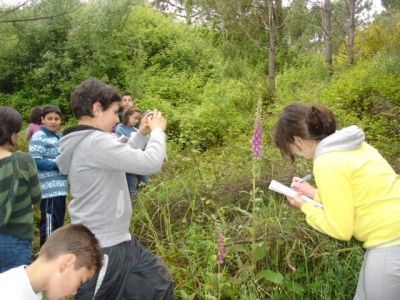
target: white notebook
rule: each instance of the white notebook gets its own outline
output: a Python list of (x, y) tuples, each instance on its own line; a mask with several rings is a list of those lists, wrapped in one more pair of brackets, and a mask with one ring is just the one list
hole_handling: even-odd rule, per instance
[[(296, 192), (288, 187), (282, 184), (275, 180), (272, 180), (269, 186), (269, 189), (274, 191), (285, 195), (289, 197), (294, 197)], [(299, 196), (306, 201), (310, 203), (317, 207), (321, 207), (322, 209), (323, 205), (322, 204), (304, 195)]]

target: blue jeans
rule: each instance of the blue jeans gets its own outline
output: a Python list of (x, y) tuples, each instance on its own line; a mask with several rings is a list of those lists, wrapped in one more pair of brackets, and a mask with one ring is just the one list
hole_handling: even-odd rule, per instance
[(23, 265), (29, 265), (31, 261), (31, 254), (32, 242), (28, 240), (24, 240), (8, 234), (0, 233), (0, 274), (10, 269)]
[(148, 180), (148, 176), (146, 175), (136, 175), (137, 181), (137, 186), (139, 190), (144, 187), (149, 185)]
[[(137, 190), (149, 185), (147, 176), (145, 175), (138, 175), (130, 173), (126, 173), (126, 177), (129, 191), (129, 193), (131, 196), (137, 192)], [(137, 178), (137, 182), (136, 184), (136, 180)]]

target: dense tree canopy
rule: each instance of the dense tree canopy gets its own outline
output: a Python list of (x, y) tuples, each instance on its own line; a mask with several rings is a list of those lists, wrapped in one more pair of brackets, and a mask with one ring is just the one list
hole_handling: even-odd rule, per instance
[[(354, 48), (349, 48), (349, 0), (331, 1), (332, 66), (330, 75), (325, 64), (325, 50), (327, 34), (324, 30), (324, 6), (319, 2), (294, 0), (285, 5), (279, 1), (265, 0), (162, 0), (152, 1), (130, 0), (43, 0), (27, 2), (20, 6), (0, 6), (0, 103), (18, 109), (26, 122), (32, 105), (57, 104), (63, 111), (63, 128), (76, 123), (69, 106), (69, 97), (73, 87), (89, 77), (95, 77), (114, 85), (119, 92), (131, 91), (141, 109), (160, 109), (167, 120), (167, 144), (169, 160), (165, 162), (160, 173), (154, 175), (151, 188), (135, 199), (133, 222), (138, 239), (151, 245), (153, 251), (164, 258), (174, 274), (178, 298), (192, 299), (346, 299), (353, 294), (358, 270), (354, 268), (362, 258), (360, 247), (350, 242), (335, 242), (301, 225), (304, 220), (296, 215), (291, 208), (269, 196), (267, 183), (272, 175), (287, 178), (297, 170), (305, 175), (311, 164), (299, 159), (295, 166), (287, 166), (269, 137), (270, 130), (281, 108), (291, 102), (323, 103), (332, 108), (341, 126), (356, 124), (365, 130), (367, 140), (383, 154), (399, 173), (400, 169), (400, 53), (399, 10), (392, 7), (369, 22), (360, 14), (367, 11), (368, 3), (355, 1)], [(249, 150), (256, 108), (258, 116), (262, 115), (264, 131), (261, 160), (254, 160)], [(216, 265), (215, 227), (226, 235), (227, 256), (225, 265)], [(269, 68), (273, 62), (275, 67), (275, 92), (269, 88)], [(271, 14), (274, 21), (275, 36), (271, 38)], [(353, 64), (347, 63), (350, 50), (354, 56)], [(272, 41), (275, 45), (273, 61), (270, 53)], [(396, 1), (387, 1), (394, 7)]]
[[(268, 89), (269, 46), (268, 1), (230, 1), (229, 5), (224, 1), (157, 1), (163, 12), (152, 9), (146, 1), (110, 0), (74, 1), (70, 0), (48, 0), (44, 1), (32, 1), (15, 9), (3, 7), (0, 20), (31, 20), (22, 22), (0, 22), (2, 46), (0, 50), (0, 98), (3, 104), (11, 105), (21, 110), (26, 118), (31, 106), (52, 103), (59, 105), (63, 110), (67, 122), (71, 113), (67, 99), (74, 85), (89, 77), (95, 77), (113, 84), (122, 92), (128, 90), (134, 93), (143, 108), (160, 107), (170, 118), (170, 138), (181, 145), (198, 144), (203, 149), (220, 145), (244, 131), (249, 121), (244, 115), (250, 116), (257, 100), (261, 98), (266, 107), (278, 101), (280, 97), (294, 100), (296, 95), (306, 92), (315, 92), (315, 97), (323, 98), (330, 88), (325, 82), (329, 77), (320, 60), (324, 47), (322, 7), (316, 4), (310, 6), (305, 0), (295, 0), (285, 7), (279, 2), (274, 2), (276, 33), (276, 45), (274, 63), (277, 76), (277, 90), (275, 95)], [(398, 14), (394, 11), (381, 15), (371, 26), (357, 27), (354, 50), (356, 63), (364, 62), (386, 53), (390, 57), (399, 43), (396, 27), (389, 24), (397, 22)], [(339, 1), (332, 4), (332, 14), (333, 72), (344, 75), (344, 59), (346, 55), (346, 15), (348, 11), (347, 2)], [(173, 3), (200, 17), (194, 22), (181, 17), (168, 8)], [(317, 92), (301, 89), (314, 84), (320, 87)], [(363, 1), (356, 6), (361, 10)]]

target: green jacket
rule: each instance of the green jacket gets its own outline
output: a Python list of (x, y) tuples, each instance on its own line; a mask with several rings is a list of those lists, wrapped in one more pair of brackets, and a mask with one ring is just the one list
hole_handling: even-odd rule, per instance
[(32, 205), (40, 202), (41, 198), (41, 190), (36, 165), (33, 159), (29, 154), (18, 151), (7, 157), (0, 160), (0, 233), (9, 234), (25, 240), (33, 240), (34, 236), (33, 225), (33, 218)]

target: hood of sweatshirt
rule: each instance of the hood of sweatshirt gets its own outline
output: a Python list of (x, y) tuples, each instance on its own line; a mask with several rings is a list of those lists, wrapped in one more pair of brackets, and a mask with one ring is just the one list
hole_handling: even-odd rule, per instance
[(92, 133), (98, 131), (102, 131), (94, 127), (89, 126), (85, 125), (79, 125), (77, 126), (71, 127), (65, 130), (62, 137), (60, 141), (60, 146), (61, 154), (56, 158), (56, 162), (59, 169), (62, 174), (68, 175), (69, 171), (70, 163), (75, 150), (81, 141), (85, 138)]
[(314, 156), (314, 160), (320, 155), (329, 152), (347, 150), (354, 150), (358, 148), (365, 140), (365, 135), (363, 131), (356, 125), (352, 125), (341, 130), (337, 131), (333, 134), (327, 137), (320, 142), (316, 148)]

